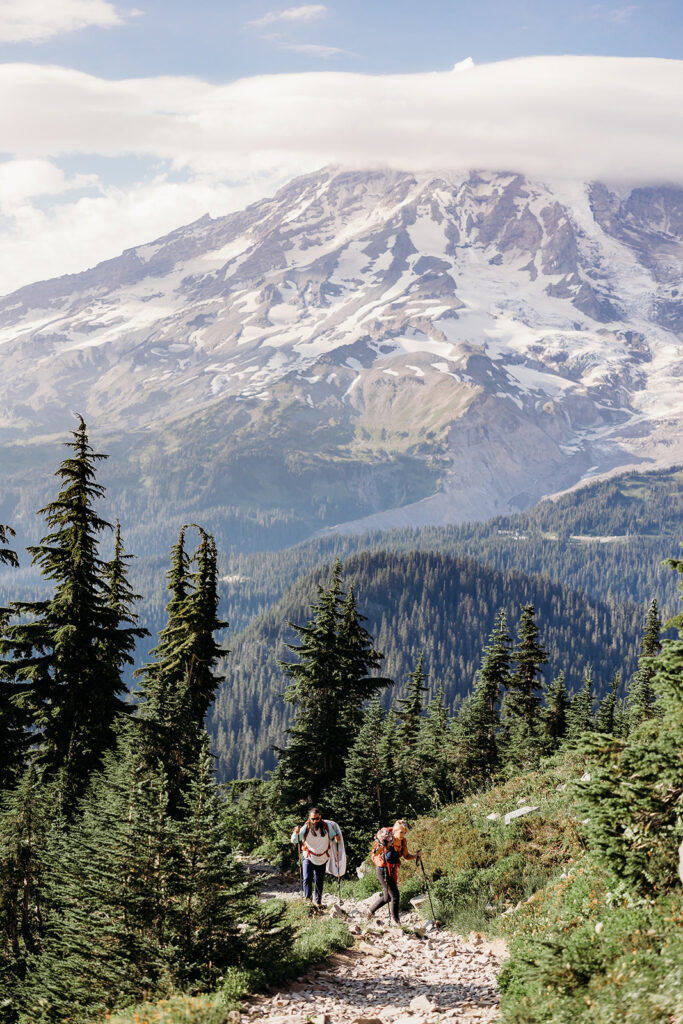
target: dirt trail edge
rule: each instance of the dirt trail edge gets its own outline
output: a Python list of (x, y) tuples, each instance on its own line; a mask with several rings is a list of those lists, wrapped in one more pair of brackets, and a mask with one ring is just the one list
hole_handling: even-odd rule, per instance
[[(246, 1001), (241, 1012), (241, 1020), (249, 1024), (377, 1024), (436, 1024), (441, 1021), (487, 1024), (498, 1015), (497, 975), (507, 952), (503, 940), (488, 942), (473, 932), (467, 939), (445, 930), (427, 930), (423, 919), (417, 913), (401, 915), (405, 931), (389, 928), (385, 907), (370, 921), (364, 920), (367, 901), (348, 899), (339, 906), (335, 896), (325, 895), (324, 902), (326, 912), (346, 920), (356, 940), (355, 947), (334, 956), (274, 994), (255, 996)], [(297, 898), (298, 894), (289, 886), (273, 879), (263, 892), (263, 897)]]

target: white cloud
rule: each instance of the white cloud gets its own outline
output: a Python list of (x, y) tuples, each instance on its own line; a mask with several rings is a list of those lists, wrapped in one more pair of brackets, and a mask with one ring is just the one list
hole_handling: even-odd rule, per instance
[(598, 20), (602, 20), (617, 25), (624, 24), (630, 21), (633, 16), (638, 9), (636, 5), (626, 5), (614, 8), (602, 4), (598, 4), (588, 10), (588, 17)]
[(378, 76), (328, 72), (253, 77), (222, 86), (176, 77), (108, 81), (67, 69), (24, 64), (0, 65), (0, 92), (14, 99), (0, 114), (2, 149), (15, 156), (48, 158), (85, 152), (105, 155), (148, 154), (200, 172), (244, 180), (257, 172), (309, 169), (330, 162), (361, 164), (381, 163), (408, 168), (441, 167), (503, 167), (541, 176), (667, 180), (683, 179), (683, 61), (592, 57), (535, 57), (427, 74)]
[[(516, 170), (541, 179), (566, 178), (632, 182), (683, 182), (683, 61), (581, 57), (538, 57), (478, 66), (462, 61), (452, 72), (383, 76), (327, 72), (255, 77), (220, 86), (185, 77), (108, 81), (68, 69), (22, 64), (0, 66), (0, 95), (12, 95), (12, 103), (0, 108), (2, 149), (35, 175), (22, 198), (19, 166), (0, 173), (0, 192), (7, 187), (12, 211), (0, 229), (0, 249), (5, 252), (3, 291), (29, 280), (73, 270), (154, 237), (208, 211), (219, 214), (266, 193), (287, 178), (330, 163), (354, 166), (387, 165), (410, 170), (483, 168)], [(78, 154), (148, 158), (150, 167), (164, 161), (189, 178), (185, 185), (161, 176), (123, 192), (102, 181), (98, 197), (62, 195), (53, 209), (31, 199), (82, 186), (80, 179), (58, 177), (59, 169), (45, 165), (68, 155), (70, 167), (78, 164)]]
[(77, 175), (69, 179), (60, 168), (50, 161), (41, 159), (18, 159), (0, 164), (0, 212), (5, 216), (11, 216), (27, 201), (38, 197), (59, 195), (72, 190), (84, 188), (96, 183), (96, 175)]
[(318, 44), (302, 44), (286, 43), (280, 43), (281, 48), (288, 51), (301, 53), (317, 57), (326, 58), (340, 54), (347, 54), (350, 52), (343, 49), (335, 47)]
[(0, 0), (0, 41), (9, 43), (26, 42), (38, 43), (58, 35), (89, 27), (113, 27), (124, 23), (124, 16), (107, 0)]
[[(146, 243), (209, 212), (214, 215), (241, 208), (261, 196), (263, 185), (236, 187), (211, 181), (192, 180), (182, 183), (169, 182), (163, 175), (125, 190), (100, 185), (97, 194), (64, 201), (47, 209), (18, 199), (0, 208), (4, 220), (0, 235), (0, 294), (5, 294), (34, 281), (80, 271), (101, 261), (119, 255), (123, 249)], [(0, 165), (0, 190), (4, 188), (8, 165)], [(11, 168), (9, 178), (15, 177)]]
[(262, 27), (274, 24), (280, 22), (307, 22), (317, 18), (327, 13), (326, 5), (316, 4), (314, 5), (306, 5), (280, 10), (275, 10), (268, 12), (260, 18), (252, 20), (246, 24), (250, 27)]

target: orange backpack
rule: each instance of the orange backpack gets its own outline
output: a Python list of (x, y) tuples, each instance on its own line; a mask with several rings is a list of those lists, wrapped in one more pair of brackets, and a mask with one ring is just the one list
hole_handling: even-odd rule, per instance
[(375, 837), (371, 853), (371, 859), (376, 866), (381, 867), (388, 865), (386, 857), (388, 851), (394, 851), (394, 844), (393, 829), (385, 827), (378, 832)]

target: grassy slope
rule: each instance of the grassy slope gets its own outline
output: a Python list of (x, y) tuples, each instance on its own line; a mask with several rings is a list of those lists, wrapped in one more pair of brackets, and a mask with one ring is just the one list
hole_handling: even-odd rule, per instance
[[(460, 934), (475, 930), (507, 938), (512, 956), (501, 974), (502, 1019), (505, 1024), (592, 1024), (597, 1020), (604, 1024), (678, 1024), (683, 1013), (683, 891), (653, 901), (630, 899), (619, 892), (619, 880), (594, 863), (583, 839), (578, 800), (585, 763), (576, 754), (560, 754), (541, 768), (439, 812), (436, 817), (419, 819), (409, 833), (410, 847), (423, 849), (437, 916)], [(541, 810), (505, 827), (502, 817), (490, 823), (486, 815), (514, 810), (520, 802), (539, 805)], [(425, 888), (412, 865), (403, 868), (402, 902)]]

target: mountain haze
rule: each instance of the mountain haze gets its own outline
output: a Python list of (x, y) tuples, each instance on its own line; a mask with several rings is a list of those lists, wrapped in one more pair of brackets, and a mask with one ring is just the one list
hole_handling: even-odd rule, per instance
[(71, 426), (73, 409), (81, 410), (100, 446), (116, 455), (113, 493), (123, 493), (137, 550), (157, 550), (160, 516), (203, 517), (225, 547), (277, 546), (303, 538), (328, 525), (346, 523), (348, 529), (457, 522), (515, 510), (590, 476), (630, 464), (669, 465), (682, 459), (680, 366), (683, 301), (679, 289), (683, 266), (683, 190), (656, 186), (616, 192), (601, 184), (550, 186), (510, 173), (431, 174), (327, 169), (299, 179), (241, 213), (197, 222), (85, 272), (25, 287), (0, 302), (3, 373), (0, 383), (0, 435), (4, 442), (8, 484), (2, 513), (11, 522), (27, 506), (25, 468), (33, 465), (38, 479), (56, 437)]

